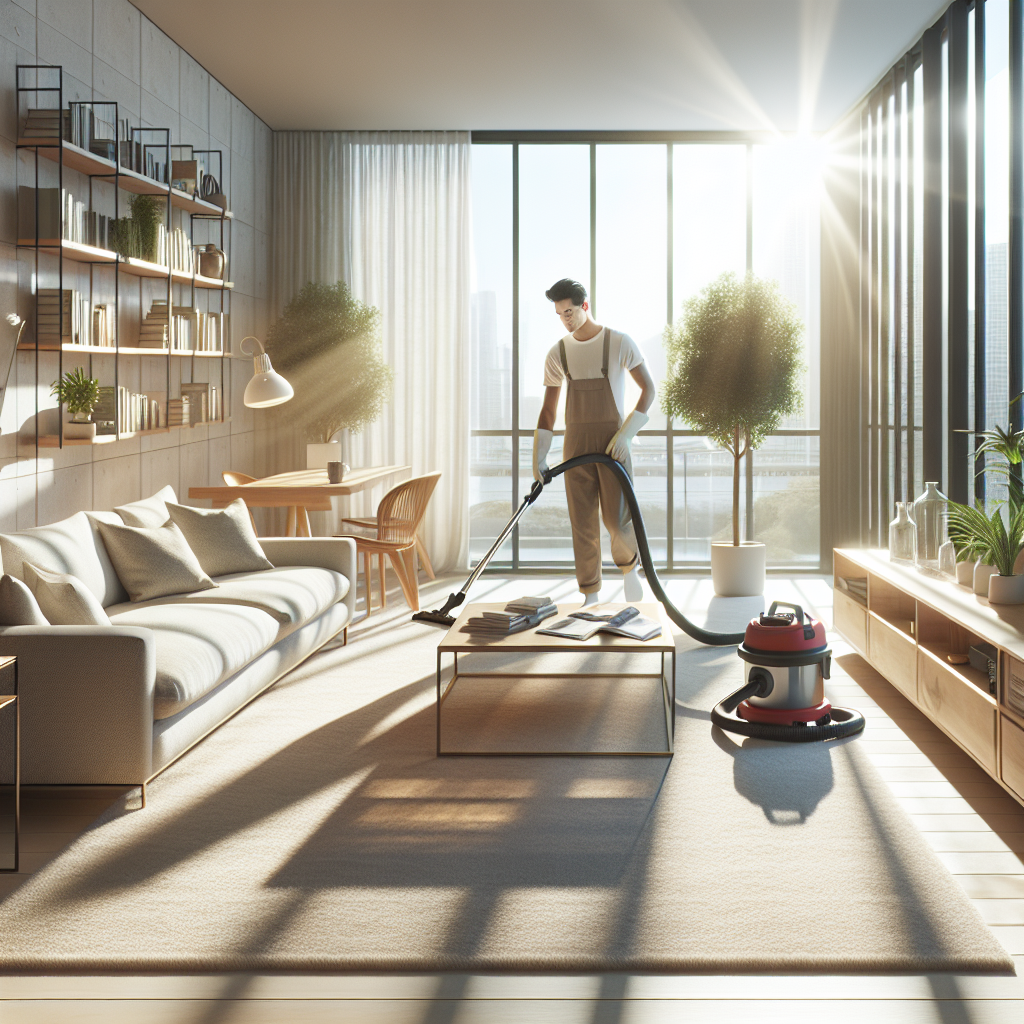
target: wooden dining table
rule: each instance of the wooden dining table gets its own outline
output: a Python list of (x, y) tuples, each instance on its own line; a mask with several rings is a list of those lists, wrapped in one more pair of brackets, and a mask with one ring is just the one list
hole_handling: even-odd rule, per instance
[(326, 469), (308, 469), (282, 473), (237, 485), (201, 486), (189, 488), (188, 497), (196, 499), (209, 499), (215, 508), (223, 508), (240, 497), (249, 508), (284, 507), (289, 509), (286, 536), (311, 536), (308, 511), (330, 511), (332, 497), (355, 494), (379, 484), (411, 476), (411, 466), (384, 466), (349, 470), (340, 483), (329, 482)]

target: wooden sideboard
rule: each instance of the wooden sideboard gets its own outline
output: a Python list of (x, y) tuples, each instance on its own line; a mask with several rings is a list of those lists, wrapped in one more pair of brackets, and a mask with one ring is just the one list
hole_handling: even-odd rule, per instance
[[(1024, 606), (993, 605), (945, 575), (890, 561), (885, 550), (836, 549), (834, 553), (834, 627), (867, 661), (1020, 802), (1024, 804)], [(990, 693), (990, 675), (965, 664), (951, 664), (947, 657), (967, 655), (972, 643), (989, 643), (998, 650), (995, 693)], [(866, 581), (866, 600), (843, 587), (840, 580)]]

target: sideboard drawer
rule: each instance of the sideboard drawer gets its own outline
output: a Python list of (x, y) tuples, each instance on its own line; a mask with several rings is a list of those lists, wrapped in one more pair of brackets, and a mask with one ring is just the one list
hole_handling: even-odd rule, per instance
[(860, 654), (866, 654), (867, 648), (867, 609), (858, 602), (836, 588), (833, 592), (833, 615), (835, 628)]
[(917, 701), (917, 641), (869, 610), (867, 622), (867, 657), (872, 666), (890, 682), (913, 701)]
[(1004, 782), (1024, 801), (1024, 731), (1006, 717), (1000, 715), (1001, 743), (1001, 777)]
[(921, 707), (940, 725), (959, 742), (993, 775), (996, 771), (996, 705), (991, 697), (963, 678), (925, 648), (918, 650), (919, 677), (918, 682), (918, 694)]

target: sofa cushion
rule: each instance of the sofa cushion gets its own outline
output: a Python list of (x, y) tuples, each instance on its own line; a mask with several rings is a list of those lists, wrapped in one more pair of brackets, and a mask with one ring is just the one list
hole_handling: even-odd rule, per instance
[(279, 638), (316, 617), (333, 604), (343, 600), (350, 587), (349, 580), (338, 572), (318, 567), (302, 566), (284, 566), (260, 572), (227, 575), (215, 578), (217, 589), (158, 598), (140, 605), (127, 603), (109, 608), (107, 613), (113, 617), (132, 608), (162, 606), (170, 604), (190, 607), (197, 614), (207, 607), (222, 605), (253, 607), (271, 616), (279, 626)]
[(121, 626), (139, 626), (153, 630), (156, 666), (154, 702), (154, 718), (158, 720), (175, 715), (209, 692), (275, 643), (279, 632), (279, 624), (273, 616), (253, 606), (220, 604), (198, 607), (167, 601), (140, 605), (124, 604), (112, 610), (111, 623)]
[(35, 597), (26, 583), (8, 574), (3, 574), (0, 578), (0, 625), (6, 626), (27, 625), (49, 625), (48, 621), (43, 614)]
[(294, 566), (219, 577), (217, 589), (165, 597), (138, 604), (127, 602), (108, 609), (112, 624), (150, 627), (154, 631), (156, 651), (155, 719), (161, 720), (184, 710), (279, 640), (314, 619), (347, 595), (350, 583), (344, 575), (321, 567)]
[(200, 509), (169, 502), (166, 506), (171, 519), (181, 531), (205, 572), (214, 577), (230, 574), (266, 570), (274, 568), (261, 549), (244, 500), (239, 498), (223, 509)]
[(67, 519), (51, 524), (13, 533), (0, 535), (0, 555), (4, 571), (22, 581), (26, 581), (23, 564), (27, 562), (49, 571), (73, 575), (86, 586), (104, 607), (125, 601), (127, 596), (98, 532), (98, 523), (121, 524), (120, 518), (113, 512), (79, 512)]
[(149, 498), (115, 507), (114, 511), (125, 525), (136, 527), (159, 527), (165, 524), (169, 518), (166, 502), (177, 502), (177, 496), (172, 486), (166, 485)]
[(27, 583), (48, 623), (52, 625), (110, 625), (110, 620), (98, 600), (86, 586), (73, 575), (53, 572), (35, 566), (27, 562), (23, 565)]
[(171, 521), (162, 526), (153, 528), (140, 528), (118, 525), (100, 524), (100, 532), (119, 577), (133, 602), (145, 601), (163, 596), (213, 588), (217, 586), (203, 570), (178, 527)]

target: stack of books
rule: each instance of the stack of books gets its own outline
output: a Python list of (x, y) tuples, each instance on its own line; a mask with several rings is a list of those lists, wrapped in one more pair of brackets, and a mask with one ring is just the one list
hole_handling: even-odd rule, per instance
[(60, 136), (61, 116), (61, 110), (55, 108), (35, 109), (29, 108), (22, 129), (22, 137), (28, 139), (36, 138), (47, 139), (56, 139)]
[(187, 397), (167, 400), (167, 412), (166, 423), (168, 427), (181, 427), (190, 425), (190, 403)]
[(836, 576), (835, 581), (839, 588), (859, 602), (863, 604), (867, 604), (867, 577), (848, 577)]
[(210, 388), (209, 383), (181, 383), (181, 396), (188, 399), (190, 425), (208, 422), (210, 418), (211, 407)]
[(509, 602), (502, 611), (484, 611), (480, 616), (470, 617), (461, 631), (483, 637), (502, 637), (536, 627), (540, 622), (557, 613), (557, 607), (549, 595), (541, 597), (525, 597)]
[(62, 294), (57, 288), (39, 288), (36, 297), (38, 316), (38, 340), (40, 345), (47, 347), (73, 343), (85, 345), (91, 344), (89, 333), (90, 320), (88, 299), (75, 290), (65, 288)]
[(167, 349), (168, 344), (169, 315), (166, 300), (155, 300), (140, 327), (139, 348)]

